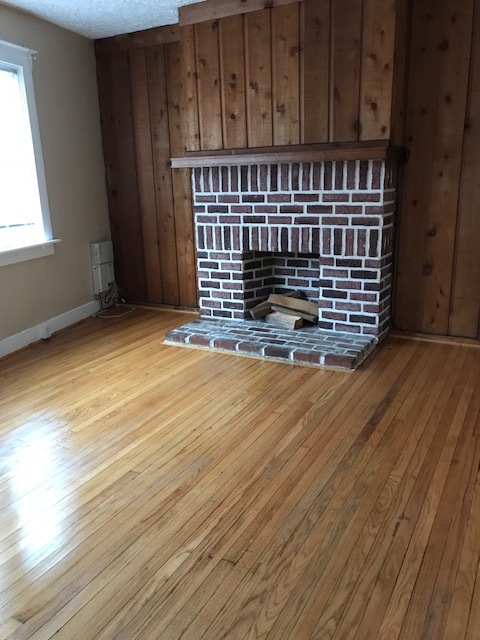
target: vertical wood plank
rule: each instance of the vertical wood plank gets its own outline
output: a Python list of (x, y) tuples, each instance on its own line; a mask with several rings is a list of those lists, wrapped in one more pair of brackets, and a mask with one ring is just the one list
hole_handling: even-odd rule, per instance
[(272, 73), (271, 50), (271, 13), (270, 9), (266, 9), (245, 15), (245, 38), (247, 109), (247, 135), (249, 147), (266, 146), (271, 146), (273, 142), (272, 119)]
[(405, 128), (409, 51), (411, 24), (412, 0), (396, 0), (396, 25), (393, 81), (391, 115), (391, 133), (390, 137), (392, 145), (403, 147), (405, 146)]
[(473, 338), (479, 337), (480, 309), (480, 164), (479, 160), (480, 140), (480, 2), (476, 0), (475, 6), (474, 27), (472, 41), (472, 49), (466, 117), (459, 202), (459, 211), (456, 244), (456, 257), (449, 334)]
[(364, 0), (363, 11), (362, 59), (360, 93), (360, 140), (367, 140), (388, 139), (390, 135), (395, 36), (396, 8), (396, 0)]
[(425, 264), (429, 266), (423, 273), (423, 298), (424, 304), (423, 331), (445, 335), (448, 331), (458, 202), (468, 79), (472, 31), (473, 0), (465, 0), (461, 3), (442, 2), (440, 6), (442, 26), (441, 39), (437, 46), (440, 52), (440, 75), (438, 80), (437, 113), (435, 126), (434, 151), (428, 225), (425, 246)]
[(300, 51), (299, 30), (299, 7), (297, 2), (289, 5), (272, 8), (272, 53), (273, 101), (273, 139), (274, 145), (281, 145), (298, 144), (300, 140), (300, 103), (299, 99), (300, 79), (300, 72), (299, 55)]
[(139, 199), (139, 211), (142, 230), (145, 266), (147, 302), (162, 303), (162, 287), (161, 282), (157, 223), (156, 214), (153, 163), (148, 90), (145, 49), (135, 49), (130, 51), (130, 78), (132, 93), (133, 118), (135, 138), (135, 145)]
[(305, 45), (305, 10), (304, 1), (299, 4), (299, 43), (300, 48), (299, 55), (299, 108), (300, 128), (299, 139), (302, 144), (305, 140), (305, 120), (304, 116), (305, 112), (305, 57), (304, 53)]
[(113, 196), (115, 201), (115, 219), (113, 223), (118, 231), (116, 253), (116, 266), (119, 278), (123, 282), (122, 295), (132, 301), (142, 301), (146, 299), (146, 289), (142, 231), (138, 203), (137, 175), (132, 114), (132, 101), (128, 53), (118, 53), (111, 56), (112, 83), (111, 89), (116, 147), (116, 164), (117, 171)]
[(180, 47), (181, 45), (180, 68), (176, 71), (181, 74), (183, 89), (182, 105), (183, 115), (183, 131), (184, 139), (183, 144), (184, 150), (195, 151), (200, 149), (199, 117), (196, 72), (195, 41), (194, 26), (190, 26), (180, 27)]
[(164, 304), (179, 305), (175, 224), (170, 160), (171, 154), (170, 150), (167, 93), (165, 63), (165, 45), (147, 48), (147, 68), (149, 80), (149, 92), (154, 165), (156, 209), (157, 219), (162, 287)]
[(243, 15), (222, 18), (219, 23), (221, 81), (223, 136), (224, 148), (245, 148), (247, 143), (245, 91), (245, 64)]
[(328, 141), (329, 123), (329, 93), (330, 51), (330, 0), (305, 0), (304, 7), (304, 109), (303, 117), (304, 125), (303, 143), (319, 143)]
[(431, 169), (433, 162), (433, 145), (435, 134), (436, 104), (438, 69), (439, 64), (438, 33), (440, 28), (436, 0), (425, 0), (421, 3), (413, 3), (412, 32), (408, 86), (406, 132), (406, 139), (410, 157), (404, 168), (400, 211), (397, 226), (398, 247), (397, 256), (394, 320), (397, 327), (404, 330), (421, 331), (423, 309), (422, 286), (422, 271), (428, 268), (424, 264), (424, 244), (427, 228), (431, 175)]
[(332, 30), (330, 96), (330, 141), (335, 142), (359, 140), (359, 104), (362, 23), (362, 0), (332, 0)]
[(220, 87), (219, 49), (218, 36), (218, 20), (212, 20), (195, 25), (196, 68), (197, 72), (197, 82), (199, 113), (200, 135), (200, 149), (205, 150), (223, 148), (222, 129), (222, 121)]
[[(197, 293), (196, 264), (194, 242), (194, 231), (190, 169), (174, 169), (172, 173), (172, 194), (175, 218), (175, 239), (178, 280), (178, 303), (182, 306), (195, 307), (197, 303)], [(181, 48), (179, 43), (165, 44), (166, 59), (170, 146), (172, 156), (182, 155), (183, 146), (183, 129), (184, 121), (182, 109), (183, 90), (181, 77), (178, 72), (181, 65)]]

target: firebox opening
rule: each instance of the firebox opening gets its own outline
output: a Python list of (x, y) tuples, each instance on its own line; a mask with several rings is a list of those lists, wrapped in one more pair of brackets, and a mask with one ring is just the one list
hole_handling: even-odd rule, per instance
[(288, 253), (264, 252), (252, 251), (244, 254), (244, 274), (246, 309), (246, 317), (250, 317), (248, 312), (253, 307), (267, 299), (271, 293), (284, 295), (294, 291), (299, 291), (304, 299), (317, 303), (319, 299), (319, 254)]

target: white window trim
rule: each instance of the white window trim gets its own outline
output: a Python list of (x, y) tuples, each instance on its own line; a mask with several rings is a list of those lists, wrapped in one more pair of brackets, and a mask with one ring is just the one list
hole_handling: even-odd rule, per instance
[(22, 67), (26, 98), (28, 107), (37, 175), (38, 186), (42, 213), (45, 240), (33, 245), (21, 246), (0, 250), (0, 267), (49, 255), (54, 254), (54, 245), (61, 241), (53, 238), (47, 192), (47, 188), (41, 143), (40, 132), (35, 97), (32, 69), (36, 51), (0, 40), (0, 61)]
[(41, 243), (26, 246), (11, 248), (4, 250), (0, 250), (0, 267), (34, 259), (54, 254), (54, 245), (62, 241), (58, 239), (53, 239), (51, 240), (47, 240)]

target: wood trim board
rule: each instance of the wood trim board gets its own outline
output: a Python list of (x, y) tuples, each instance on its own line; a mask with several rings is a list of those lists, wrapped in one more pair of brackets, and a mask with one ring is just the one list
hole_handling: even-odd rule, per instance
[(186, 157), (176, 157), (171, 159), (171, 168), (177, 168), (209, 166), (224, 166), (284, 162), (315, 162), (342, 160), (383, 160), (390, 159), (402, 160), (404, 150), (390, 147), (387, 141), (374, 141), (376, 142), (298, 145), (271, 147), (261, 147), (247, 150), (241, 149), (219, 150), (214, 154), (207, 152), (187, 152)]
[(206, 21), (213, 20), (248, 13), (259, 10), (282, 6), (298, 2), (303, 0), (207, 0), (197, 4), (187, 5), (179, 8), (179, 22), (180, 26), (195, 24)]

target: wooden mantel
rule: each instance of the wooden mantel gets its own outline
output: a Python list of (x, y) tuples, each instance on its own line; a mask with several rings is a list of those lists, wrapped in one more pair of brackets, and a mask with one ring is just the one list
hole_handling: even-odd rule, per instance
[(171, 158), (171, 168), (190, 168), (212, 166), (224, 166), (302, 162), (317, 162), (355, 160), (403, 160), (405, 150), (391, 146), (387, 140), (379, 141), (334, 143), (320, 144), (305, 144), (299, 145), (228, 149), (224, 150), (187, 152), (185, 156)]

